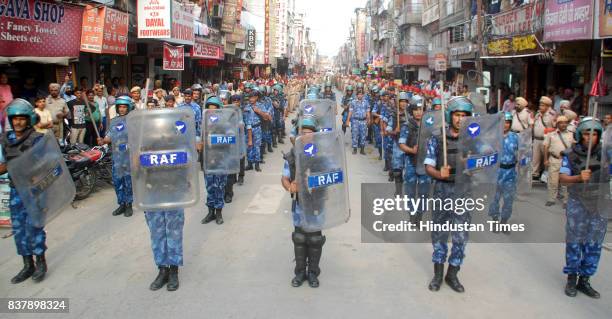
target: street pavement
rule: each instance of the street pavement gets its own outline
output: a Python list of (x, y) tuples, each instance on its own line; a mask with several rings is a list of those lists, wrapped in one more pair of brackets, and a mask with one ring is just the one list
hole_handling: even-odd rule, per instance
[[(290, 287), (294, 267), (291, 234), (290, 196), (281, 187), (280, 180), (283, 163), (281, 150), (289, 151), (289, 138), (285, 143), (266, 156), (262, 172), (248, 171), (244, 186), (236, 186), (234, 201), (223, 210), (225, 222), (221, 227), (213, 223), (203, 226), (205, 190), (199, 205), (186, 210), (184, 233), (184, 267), (180, 267), (180, 289), (175, 292), (149, 290), (148, 286), (157, 274), (152, 255), (148, 230), (142, 212), (136, 212), (131, 218), (110, 216), (116, 204), (112, 187), (103, 188), (87, 199), (76, 203), (77, 209), (69, 207), (47, 226), (49, 272), (43, 282), (35, 283), (30, 280), (15, 286), (9, 281), (22, 267), (21, 258), (16, 255), (12, 236), (0, 241), (0, 297), (70, 297), (70, 314), (0, 314), (0, 318), (339, 318), (606, 318), (612, 317), (612, 258), (609, 250), (604, 250), (598, 273), (591, 282), (602, 294), (602, 300), (593, 300), (580, 293), (575, 299), (564, 296), (565, 276), (561, 273), (564, 262), (564, 244), (468, 244), (467, 257), (459, 275), (467, 291), (460, 295), (444, 285), (438, 293), (426, 289), (433, 272), (430, 244), (361, 244), (360, 183), (386, 182), (387, 177), (373, 147), (367, 146), (367, 155), (352, 155), (346, 143), (352, 217), (347, 224), (325, 231), (327, 238), (321, 263), (320, 288), (312, 289), (306, 284), (299, 288)], [(516, 202), (514, 209), (553, 214), (564, 220), (560, 206), (545, 208), (545, 189), (535, 187), (528, 201)], [(0, 236), (9, 231), (2, 229)], [(345, 136), (350, 141), (350, 131)]]

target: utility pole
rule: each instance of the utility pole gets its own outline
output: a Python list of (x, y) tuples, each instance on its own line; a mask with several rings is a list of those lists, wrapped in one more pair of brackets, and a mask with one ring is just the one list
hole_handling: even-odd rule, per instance
[(483, 15), (482, 13), (483, 9), (483, 5), (482, 0), (477, 0), (477, 37), (478, 53), (476, 56), (476, 66), (478, 75), (477, 76), (477, 83), (479, 87), (483, 87), (483, 63), (481, 57), (483, 54)]

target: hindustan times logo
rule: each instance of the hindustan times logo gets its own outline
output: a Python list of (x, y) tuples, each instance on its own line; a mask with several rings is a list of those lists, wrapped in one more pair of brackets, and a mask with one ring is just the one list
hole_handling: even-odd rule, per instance
[(485, 203), (487, 196), (479, 198), (427, 198), (423, 196), (415, 198), (404, 195), (405, 196), (396, 195), (395, 198), (374, 198), (372, 204), (372, 213), (378, 217), (388, 212), (392, 212), (407, 213), (413, 215), (418, 212), (431, 211), (452, 211), (459, 215), (469, 212), (482, 212), (485, 208)]

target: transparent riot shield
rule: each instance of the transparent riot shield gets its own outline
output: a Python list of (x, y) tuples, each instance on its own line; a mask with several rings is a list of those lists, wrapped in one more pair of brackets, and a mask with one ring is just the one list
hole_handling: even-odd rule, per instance
[(503, 115), (499, 112), (498, 114), (486, 115), (475, 117), (467, 117), (463, 119), (459, 134), (458, 147), (458, 153), (455, 164), (456, 170), (456, 182), (455, 189), (458, 196), (466, 198), (471, 197), (485, 198), (487, 202), (493, 200), (495, 194), (497, 183), (497, 178), (501, 156), (503, 136)]
[(47, 133), (29, 149), (19, 156), (8, 162), (7, 167), (10, 177), (27, 211), (33, 226), (42, 227), (60, 212), (67, 204), (71, 203), (76, 193), (76, 189), (58, 144), (52, 133)]
[(525, 195), (531, 192), (532, 188), (532, 160), (533, 156), (532, 137), (532, 130), (528, 129), (518, 133), (519, 139), (517, 162), (518, 171), (517, 188), (517, 194)]
[(198, 202), (200, 193), (197, 161), (198, 157), (195, 147), (196, 132), (195, 127), (194, 114), (191, 109), (181, 108), (169, 108), (129, 112), (127, 117), (128, 131), (128, 146), (130, 150), (132, 179), (135, 207), (145, 211), (174, 209), (192, 206)]
[(598, 210), (602, 216), (607, 219), (612, 219), (612, 180), (610, 177), (612, 174), (612, 127), (608, 127), (605, 131), (601, 139), (602, 148), (601, 161), (601, 168), (599, 186), (600, 188), (598, 200)]
[(479, 115), (483, 115), (487, 114), (486, 104), (485, 101), (485, 96), (480, 93), (475, 92), (471, 92), (468, 94), (468, 98), (472, 103), (474, 107), (474, 113)]
[(112, 119), (107, 135), (111, 138), (113, 165), (114, 174), (119, 177), (122, 177), (130, 174), (130, 160), (128, 148), (128, 133), (126, 116), (120, 116)]
[(300, 219), (300, 226), (307, 231), (316, 231), (333, 227), (346, 222), (350, 217), (350, 210), (348, 198), (348, 185), (344, 147), (341, 132), (337, 131), (321, 132), (302, 135), (296, 139), (294, 149), (296, 160), (296, 181), (298, 185), (298, 205), (296, 209)]
[(205, 110), (203, 118), (203, 136), (202, 141), (204, 142), (203, 163), (203, 167), (206, 174), (222, 175), (238, 173), (240, 168), (240, 124), (240, 119), (239, 114), (235, 109), (229, 108), (222, 109), (209, 109)]
[(336, 106), (335, 102), (328, 99), (308, 99), (300, 102), (298, 116), (314, 116), (316, 119), (318, 127), (321, 131), (330, 131), (336, 129), (336, 117), (335, 110)]
[(443, 114), (441, 110), (432, 110), (424, 113), (421, 122), (419, 129), (418, 142), (418, 147), (416, 169), (418, 175), (427, 175), (425, 171), (424, 161), (426, 156), (427, 149), (427, 145), (428, 141), (432, 135), (437, 135), (441, 134), (441, 129), (444, 122)]

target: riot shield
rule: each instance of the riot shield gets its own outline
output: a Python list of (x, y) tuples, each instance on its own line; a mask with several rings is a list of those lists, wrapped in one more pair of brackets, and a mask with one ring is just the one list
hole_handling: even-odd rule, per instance
[(239, 125), (240, 121), (239, 115), (234, 108), (224, 108), (222, 109), (209, 109), (205, 110), (203, 118), (204, 129), (202, 141), (205, 142), (203, 156), (203, 167), (206, 174), (222, 175), (238, 173), (240, 168), (240, 129)]
[(487, 114), (486, 104), (485, 101), (485, 96), (480, 93), (475, 92), (471, 92), (468, 94), (468, 98), (472, 103), (474, 107), (474, 113), (479, 115), (483, 115)]
[(610, 177), (612, 174), (612, 127), (608, 127), (605, 131), (601, 139), (602, 149), (601, 159), (600, 186), (598, 202), (598, 210), (603, 218), (611, 219), (612, 217), (611, 211), (612, 207), (612, 180)]
[(298, 116), (315, 116), (318, 126), (321, 131), (330, 131), (336, 129), (335, 102), (327, 99), (308, 99), (300, 102)]
[(309, 232), (333, 227), (346, 222), (350, 217), (350, 210), (348, 198), (348, 182), (346, 174), (346, 162), (342, 136), (340, 131), (331, 131), (329, 132), (319, 132), (303, 135), (296, 139), (294, 149), (296, 160), (296, 180), (298, 187), (298, 205), (296, 209), (300, 219), (300, 227)]
[(243, 113), (241, 108), (232, 104), (228, 104), (230, 105), (224, 105), (224, 108), (230, 108), (235, 110), (238, 114), (238, 118), (239, 122), (238, 124), (239, 130), (238, 143), (240, 151), (240, 158), (244, 158), (246, 155), (247, 149), (246, 134), (246, 130), (245, 126)]
[(484, 115), (476, 117), (467, 117), (463, 119), (459, 134), (458, 147), (458, 153), (455, 164), (456, 170), (456, 183), (455, 188), (457, 196), (466, 198), (473, 197), (483, 198), (487, 201), (491, 201), (494, 197), (497, 184), (497, 178), (501, 156), (503, 133), (503, 113)]
[(128, 131), (128, 148), (130, 148), (132, 180), (134, 196), (134, 206), (139, 209), (147, 211), (175, 209), (193, 206), (198, 202), (200, 192), (197, 162), (198, 156), (195, 147), (196, 132), (195, 127), (194, 114), (191, 109), (183, 108), (167, 108), (142, 111), (130, 112), (127, 117)]
[(128, 133), (126, 116), (120, 116), (112, 119), (110, 125), (108, 134), (111, 138), (112, 153), (113, 159), (113, 166), (114, 174), (118, 177), (122, 177), (130, 174), (130, 161), (128, 147)]
[(57, 142), (51, 133), (47, 133), (29, 149), (20, 156), (15, 158), (8, 162), (7, 167), (10, 177), (27, 211), (33, 226), (42, 227), (60, 212), (67, 204), (71, 203), (76, 193), (76, 189), (71, 176)]
[(518, 133), (519, 139), (518, 153), (517, 160), (518, 173), (517, 188), (517, 193), (521, 195), (525, 195), (531, 192), (532, 188), (532, 160), (533, 156), (532, 137), (532, 130), (528, 129)]
[(419, 129), (419, 133), (417, 142), (418, 146), (416, 169), (417, 174), (422, 175), (427, 175), (425, 171), (424, 161), (426, 156), (427, 149), (427, 145), (428, 141), (432, 135), (436, 134), (440, 134), (443, 123), (444, 123), (443, 114), (441, 110), (432, 110), (424, 113), (421, 122)]

